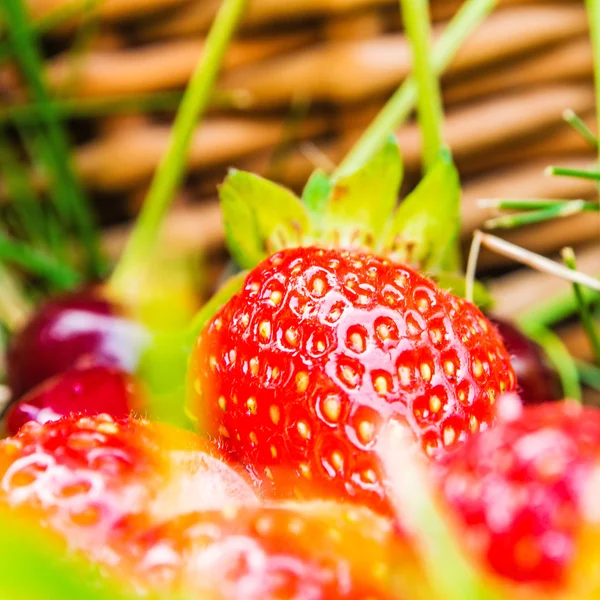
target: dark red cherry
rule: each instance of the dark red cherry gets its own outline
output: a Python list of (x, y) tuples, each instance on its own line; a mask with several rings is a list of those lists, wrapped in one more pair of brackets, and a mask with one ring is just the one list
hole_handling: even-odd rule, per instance
[(7, 380), (14, 397), (18, 398), (38, 384), (55, 375), (77, 367), (99, 365), (116, 367), (127, 372), (133, 372), (137, 366), (140, 353), (149, 340), (149, 334), (141, 325), (130, 319), (119, 305), (103, 296), (101, 288), (89, 288), (49, 300), (40, 307), (24, 329), (17, 333), (11, 342), (7, 358)]
[(549, 362), (542, 348), (518, 329), (515, 325), (508, 321), (500, 318), (487, 315), (498, 330), (511, 357), (512, 364), (517, 377), (519, 394), (525, 404), (536, 404), (552, 400), (559, 400), (564, 397), (558, 375)]
[(129, 417), (131, 413), (138, 414), (143, 410), (143, 397), (139, 388), (132, 376), (114, 367), (95, 366), (78, 369), (73, 369), (57, 375), (37, 386), (9, 407), (4, 418), (4, 430), (9, 435), (14, 435), (26, 422), (33, 421), (41, 423), (58, 420), (62, 417), (77, 413), (92, 416), (105, 413), (117, 419)]

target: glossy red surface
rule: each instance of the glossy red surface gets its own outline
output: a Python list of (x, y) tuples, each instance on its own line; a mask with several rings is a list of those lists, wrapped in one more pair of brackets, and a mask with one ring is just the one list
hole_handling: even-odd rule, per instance
[(7, 358), (7, 380), (16, 399), (38, 384), (55, 375), (77, 367), (97, 365), (113, 366), (129, 372), (135, 370), (140, 352), (147, 342), (147, 333), (142, 327), (126, 317), (120, 307), (103, 297), (100, 291), (91, 288), (50, 300), (41, 306), (23, 330), (17, 333), (11, 342)]
[(128, 417), (132, 413), (139, 413), (145, 408), (141, 391), (136, 385), (131, 376), (113, 367), (95, 366), (66, 371), (40, 384), (8, 408), (4, 420), (6, 433), (13, 436), (27, 421), (36, 421), (42, 423), (53, 421), (73, 413), (78, 413), (90, 416), (105, 413), (119, 419)]
[(213, 318), (198, 341), (191, 363), (193, 391), (201, 423), (232, 455), (248, 466), (255, 477), (278, 495), (321, 494), (337, 497), (351, 496), (382, 510), (387, 504), (375, 447), (380, 422), (392, 416), (406, 421), (430, 457), (436, 458), (494, 422), (494, 401), (502, 392), (514, 389), (515, 380), (507, 354), (496, 331), (474, 305), (440, 290), (434, 283), (410, 269), (372, 256), (311, 247), (281, 251), (257, 267), (248, 277), (242, 290)]
[(447, 500), (457, 513), (464, 527), (461, 537), (471, 550), (501, 575), (519, 581), (558, 584), (564, 581), (576, 551), (577, 536), (584, 523), (581, 510), (584, 490), (598, 464), (600, 452), (600, 410), (593, 408), (583, 408), (562, 403), (549, 403), (539, 406), (526, 407), (520, 419), (500, 424), (485, 434), (473, 438), (454, 455), (442, 473), (442, 490)]

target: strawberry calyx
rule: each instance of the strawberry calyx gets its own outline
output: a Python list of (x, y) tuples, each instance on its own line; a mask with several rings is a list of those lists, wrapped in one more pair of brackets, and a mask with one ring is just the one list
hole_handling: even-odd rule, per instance
[[(449, 150), (444, 148), (431, 168), (416, 188), (397, 206), (403, 171), (401, 153), (395, 140), (390, 137), (377, 154), (352, 173), (339, 178), (335, 175), (329, 176), (320, 170), (315, 171), (309, 179), (300, 198), (287, 188), (248, 172), (231, 170), (219, 189), (228, 247), (235, 261), (244, 269), (250, 269), (275, 252), (285, 248), (314, 245), (372, 252), (414, 267), (455, 287), (461, 288), (460, 261), (458, 240), (460, 223), (460, 179)], [(489, 301), (479, 285), (478, 296), (486, 305)]]

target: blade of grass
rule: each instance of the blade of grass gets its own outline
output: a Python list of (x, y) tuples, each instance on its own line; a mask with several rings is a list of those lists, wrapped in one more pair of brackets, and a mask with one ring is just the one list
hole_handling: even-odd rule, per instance
[(431, 27), (428, 0), (400, 0), (404, 25), (411, 47), (413, 62), (413, 72), (417, 87), (417, 108), (422, 140), (422, 152), (423, 172), (427, 171), (437, 159), (443, 142), (442, 133), (443, 110), (439, 82), (433, 64), (431, 52)]
[(525, 334), (539, 344), (543, 349), (557, 371), (565, 397), (581, 402), (582, 394), (577, 367), (573, 358), (559, 336), (549, 329), (539, 324), (519, 319), (517, 322)]
[(45, 279), (56, 288), (64, 290), (69, 289), (80, 283), (80, 278), (79, 274), (68, 266), (55, 260), (54, 258), (43, 252), (25, 244), (14, 241), (4, 232), (0, 231), (0, 261), (16, 265), (26, 270), (32, 274), (39, 276)]
[(135, 290), (137, 277), (155, 249), (161, 224), (183, 174), (188, 150), (195, 127), (207, 108), (225, 53), (245, 8), (247, 0), (223, 0), (217, 15), (206, 40), (205, 51), (192, 76), (176, 116), (168, 149), (156, 172), (135, 226), (109, 283), (118, 295), (127, 296), (128, 291)]
[[(600, 0), (586, 0), (586, 4), (590, 29), (590, 36), (592, 45), (594, 60), (594, 76), (596, 105), (596, 116), (600, 124)], [(600, 153), (600, 146), (598, 150)]]
[[(600, 335), (593, 316), (588, 305), (585, 301), (581, 285), (574, 283), (573, 290), (577, 302), (579, 314), (584, 328), (591, 344), (596, 363), (600, 364)], [(561, 255), (566, 266), (573, 271), (577, 270), (575, 253), (571, 247), (567, 247), (562, 250)]]
[[(579, 213), (585, 210), (587, 204), (582, 200), (575, 200), (562, 204), (558, 204), (552, 207), (535, 211), (530, 211), (518, 214), (507, 215), (487, 220), (484, 224), (485, 229), (507, 229), (519, 227), (559, 218), (565, 218)], [(596, 204), (595, 206), (600, 207)]]
[(583, 139), (589, 143), (591, 147), (598, 149), (598, 139), (583, 120), (571, 109), (566, 109), (563, 114), (563, 119), (577, 132), (581, 135)]
[(28, 242), (35, 246), (44, 245), (47, 241), (45, 233), (43, 212), (30, 183), (26, 169), (22, 166), (11, 145), (4, 131), (0, 127), (0, 171), (10, 196), (10, 206), (14, 211), (25, 234)]
[[(417, 100), (417, 85), (414, 78), (409, 76), (385, 105), (335, 171), (333, 179), (338, 180), (353, 173), (379, 150), (387, 138), (410, 114)], [(439, 75), (444, 72), (466, 40), (495, 7), (497, 0), (467, 0), (452, 19), (435, 45), (432, 51), (432, 63), (435, 74)]]
[(543, 210), (565, 205), (575, 201), (582, 203), (583, 210), (588, 211), (599, 211), (598, 203), (579, 199), (527, 199), (480, 199), (477, 204), (481, 208), (491, 208), (499, 210), (516, 210), (520, 211), (539, 210)]
[(68, 215), (70, 222), (77, 227), (82, 244), (86, 250), (89, 275), (100, 275), (102, 266), (97, 239), (97, 235), (90, 207), (71, 165), (68, 142), (57, 115), (50, 100), (43, 77), (42, 59), (34, 36), (29, 26), (27, 13), (22, 0), (3, 0), (2, 7), (8, 24), (11, 44), (31, 91), (33, 98), (40, 108), (40, 120), (44, 127), (46, 136), (42, 138), (48, 146), (48, 151), (44, 153), (48, 171), (52, 174), (54, 184), (60, 190), (59, 194), (62, 214)]
[[(522, 314), (520, 318), (524, 323), (533, 324), (537, 323), (544, 326), (549, 327), (572, 316), (578, 309), (578, 303), (571, 291), (568, 291), (544, 301), (537, 305), (532, 309)], [(582, 288), (582, 294), (584, 302), (588, 307), (600, 301), (600, 293), (586, 288)]]
[(549, 166), (545, 171), (546, 175), (557, 176), (562, 176), (586, 179), (600, 181), (600, 171), (584, 170), (561, 167)]
[(579, 374), (581, 382), (586, 385), (600, 392), (600, 368), (584, 361), (578, 360), (576, 364)]

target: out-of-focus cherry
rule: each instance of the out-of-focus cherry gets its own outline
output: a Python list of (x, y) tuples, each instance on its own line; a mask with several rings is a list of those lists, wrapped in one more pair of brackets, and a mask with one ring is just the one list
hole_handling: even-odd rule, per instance
[(535, 404), (552, 400), (559, 400), (563, 398), (560, 381), (557, 373), (548, 360), (542, 348), (518, 329), (515, 325), (504, 319), (487, 315), (498, 330), (511, 357), (512, 364), (517, 377), (519, 392), (524, 404)]
[(106, 298), (100, 288), (88, 288), (49, 300), (40, 307), (25, 328), (16, 334), (11, 343), (7, 358), (7, 379), (14, 398), (18, 398), (38, 384), (53, 376), (71, 369), (87, 366), (112, 366), (127, 372), (133, 372), (137, 365), (140, 353), (149, 341), (149, 335), (145, 328), (128, 317), (123, 309), (116, 303)]
[(131, 413), (143, 412), (143, 394), (132, 376), (114, 367), (95, 366), (78, 369), (73, 369), (57, 375), (37, 386), (8, 408), (4, 421), (4, 428), (7, 434), (14, 435), (26, 422), (35, 421), (42, 424), (73, 414), (93, 416), (105, 413), (116, 419), (128, 418)]

